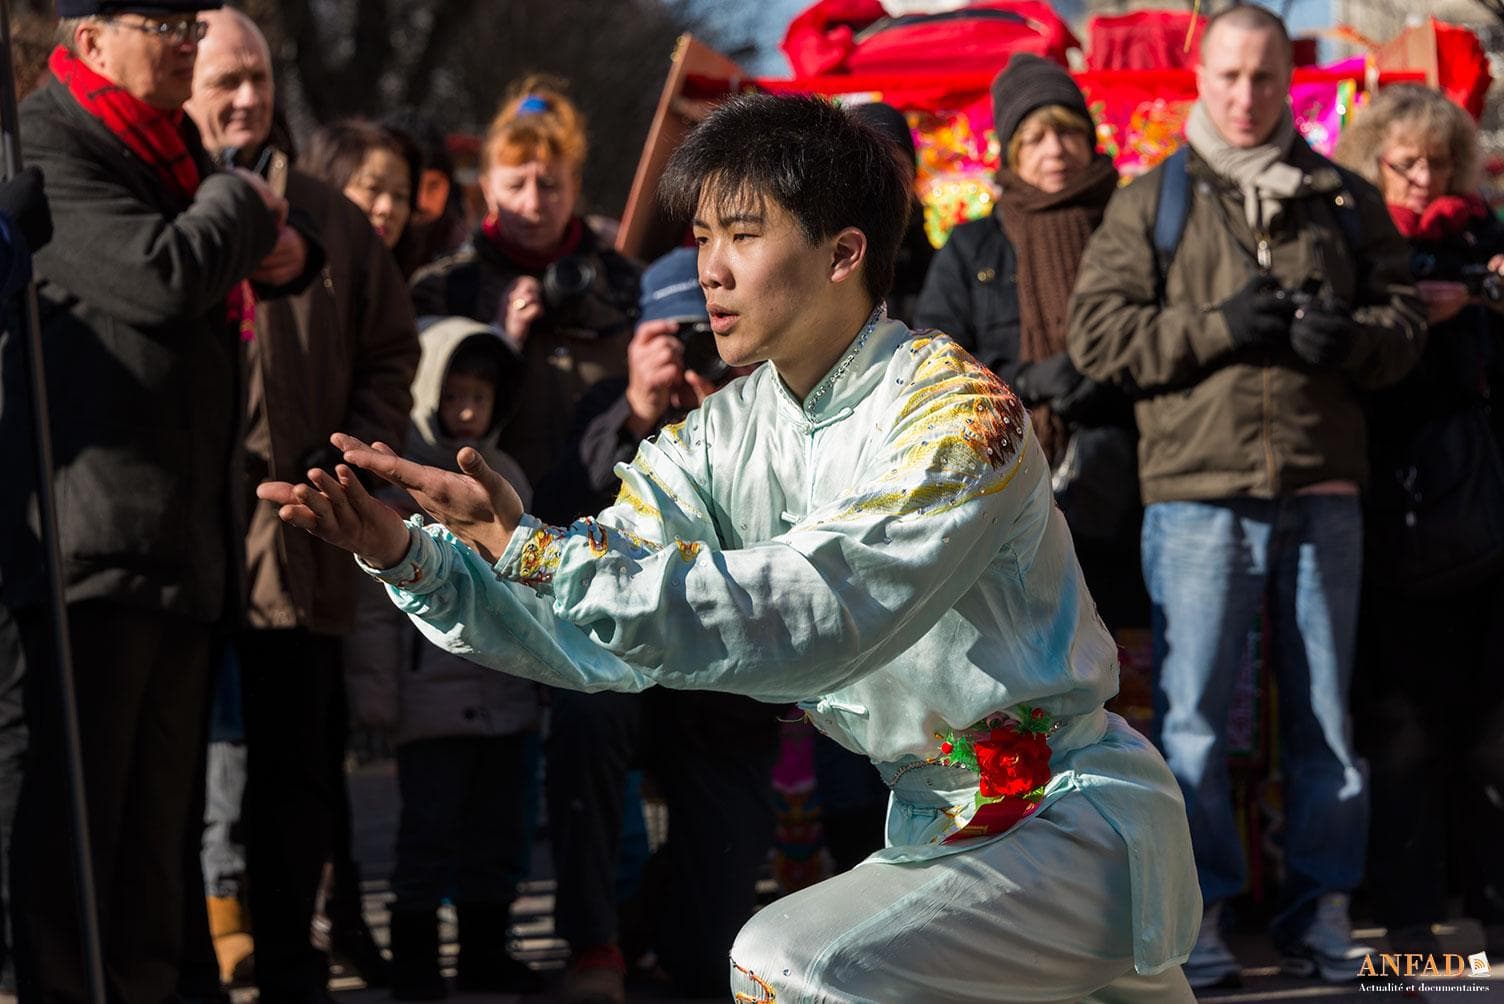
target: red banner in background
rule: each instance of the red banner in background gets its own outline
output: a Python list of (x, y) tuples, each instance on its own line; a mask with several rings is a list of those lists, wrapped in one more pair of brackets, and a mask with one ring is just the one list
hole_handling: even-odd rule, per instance
[[(926, 211), (926, 232), (935, 246), (941, 246), (954, 225), (989, 214), (995, 198), (992, 177), (1000, 162), (1000, 148), (993, 124), (989, 86), (993, 72), (962, 71), (939, 74), (841, 74), (786, 80), (757, 79), (749, 86), (776, 93), (818, 93), (852, 105), (881, 100), (904, 112), (913, 131), (918, 159), (917, 187)], [(1097, 122), (1099, 148), (1112, 157), (1126, 179), (1138, 175), (1169, 155), (1179, 144), (1184, 122), (1196, 93), (1194, 71), (1186, 69), (1163, 70), (1099, 70), (1075, 74)], [(1290, 93), (1298, 127), (1316, 149), (1329, 154), (1341, 130), (1362, 99), (1366, 62), (1359, 58), (1327, 67), (1297, 68)]]
[(880, 0), (820, 0), (792, 20), (781, 45), (795, 74), (802, 79), (835, 73), (852, 74), (897, 72), (925, 74), (975, 70), (991, 76), (999, 67), (1002, 54), (1029, 52), (1065, 64), (1068, 50), (1080, 44), (1050, 5), (1042, 0), (977, 0), (956, 11), (890, 16)]

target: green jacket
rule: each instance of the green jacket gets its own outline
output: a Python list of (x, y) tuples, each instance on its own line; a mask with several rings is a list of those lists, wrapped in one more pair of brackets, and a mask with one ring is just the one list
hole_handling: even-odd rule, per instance
[[(1190, 205), (1182, 239), (1161, 281), (1153, 241), (1162, 166), (1116, 193), (1085, 252), (1072, 301), (1068, 347), (1074, 363), (1088, 377), (1125, 387), (1136, 399), (1141, 483), (1144, 502), (1282, 496), (1330, 479), (1366, 482), (1366, 430), (1357, 392), (1395, 383), (1409, 371), (1424, 347), (1423, 311), (1411, 282), (1408, 247), (1395, 229), (1377, 190), (1355, 178), (1347, 184), (1328, 161), (1297, 139), (1289, 161), (1310, 175), (1309, 195), (1289, 200), (1269, 236), (1273, 276), (1288, 289), (1300, 288), (1310, 277), (1322, 278), (1336, 298), (1351, 305), (1362, 328), (1347, 359), (1337, 369), (1317, 369), (1300, 360), (1290, 348), (1237, 350), (1218, 307), (1256, 272), (1257, 238), (1244, 216), (1242, 194), (1192, 151)], [(1352, 249), (1340, 223), (1338, 200), (1357, 199), (1359, 246)]]

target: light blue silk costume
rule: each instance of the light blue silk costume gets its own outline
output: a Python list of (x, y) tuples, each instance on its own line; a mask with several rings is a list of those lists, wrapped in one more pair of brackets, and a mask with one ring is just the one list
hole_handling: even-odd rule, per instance
[[(1047, 465), (1016, 396), (947, 337), (911, 331), (878, 311), (823, 380), (801, 403), (769, 364), (728, 386), (617, 469), (623, 482), (617, 503), (594, 519), (555, 529), (526, 516), (494, 568), (437, 525), (414, 531), (408, 555), (390, 570), (371, 570), (432, 642), (472, 659), (549, 685), (582, 690), (638, 690), (652, 685), (730, 691), (773, 703), (798, 702), (819, 729), (873, 760), (893, 789), (886, 848), (858, 869), (902, 867), (1014, 839), (1068, 793), (1084, 796), (1126, 845), (1130, 892), (1105, 921), (1131, 933), (1132, 969), (1151, 975), (1183, 961), (1198, 930), (1200, 907), (1184, 810), (1176, 783), (1154, 749), (1101, 705), (1117, 690), (1116, 650), (1084, 586), (1062, 515), (1053, 502)], [(978, 773), (948, 764), (940, 740), (985, 720), (1019, 716), (1020, 706), (1050, 715), (1050, 779), (1036, 811), (1004, 832), (946, 843), (976, 812)]]

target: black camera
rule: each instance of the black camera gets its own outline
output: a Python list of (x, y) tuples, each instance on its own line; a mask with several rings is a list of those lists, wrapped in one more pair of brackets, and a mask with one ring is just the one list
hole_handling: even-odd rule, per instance
[(1467, 288), (1470, 295), (1495, 304), (1504, 299), (1504, 284), (1501, 284), (1501, 277), (1482, 263), (1468, 264), (1462, 268), (1460, 280)]
[(593, 263), (586, 256), (568, 255), (550, 264), (544, 273), (542, 284), (545, 301), (551, 311), (560, 312), (567, 310), (572, 303), (588, 293), (596, 281), (597, 271)]
[(719, 354), (714, 333), (708, 321), (680, 321), (676, 330), (676, 335), (684, 346), (684, 365), (686, 369), (694, 372), (711, 383), (719, 383), (727, 375), (729, 368)]
[(1493, 303), (1504, 301), (1504, 283), (1499, 275), (1488, 268), (1486, 262), (1466, 261), (1457, 256), (1444, 256), (1429, 252), (1417, 252), (1412, 257), (1411, 264), (1413, 276), (1418, 280), (1457, 281), (1466, 287), (1469, 295)]
[(606, 336), (633, 324), (637, 315), (635, 276), (624, 274), (619, 276), (595, 258), (582, 255), (567, 255), (548, 265), (541, 282), (548, 320), (556, 329), (576, 334)]
[(1280, 288), (1276, 290), (1276, 298), (1287, 300), (1299, 309), (1316, 304), (1333, 311), (1342, 309), (1332, 296), (1323, 294), (1325, 283), (1321, 276), (1309, 276), (1300, 287), (1292, 288)]

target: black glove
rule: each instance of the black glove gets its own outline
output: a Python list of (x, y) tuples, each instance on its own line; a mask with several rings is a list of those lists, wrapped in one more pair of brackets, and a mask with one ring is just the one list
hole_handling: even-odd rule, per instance
[(1076, 387), (1068, 393), (1052, 399), (1050, 405), (1055, 414), (1070, 425), (1090, 428), (1109, 426), (1133, 427), (1134, 419), (1132, 402), (1122, 390), (1114, 386), (1083, 377)]
[(1025, 404), (1031, 405), (1070, 394), (1084, 378), (1071, 362), (1068, 355), (1062, 352), (1040, 361), (1020, 364), (1013, 379), (1013, 387)]
[(1333, 367), (1339, 365), (1348, 358), (1359, 327), (1349, 314), (1338, 305), (1318, 301), (1303, 308), (1297, 313), (1290, 329), (1290, 343), (1297, 355), (1306, 362), (1319, 367)]
[(1217, 307), (1227, 323), (1230, 335), (1237, 348), (1281, 345), (1287, 343), (1292, 320), (1296, 309), (1295, 305), (1270, 276), (1259, 274), (1251, 278), (1247, 284)]
[(50, 241), (53, 231), (49, 205), (44, 190), (42, 172), (37, 166), (30, 166), (23, 169), (12, 178), (0, 185), (0, 211), (6, 212), (17, 224), (21, 237), (30, 251), (35, 252)]

